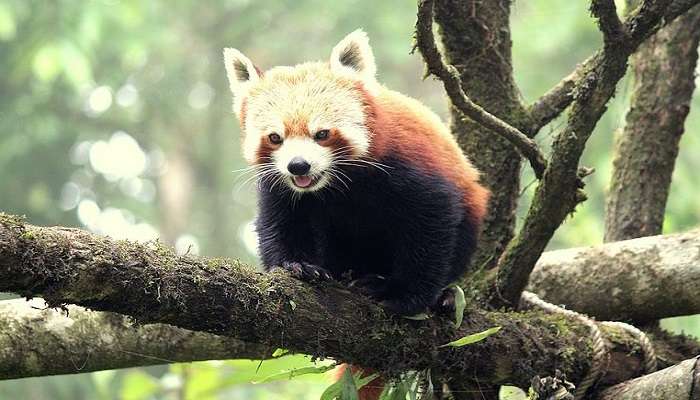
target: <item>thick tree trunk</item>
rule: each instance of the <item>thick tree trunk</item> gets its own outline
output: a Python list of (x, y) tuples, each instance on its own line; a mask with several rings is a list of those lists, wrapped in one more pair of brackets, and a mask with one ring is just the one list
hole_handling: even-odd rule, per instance
[(613, 172), (606, 210), (606, 224), (605, 241), (614, 241), (661, 234), (665, 209), (680, 138), (684, 131), (684, 121), (690, 109), (690, 103), (695, 84), (695, 68), (697, 64), (700, 35), (700, 6), (697, 6), (643, 43), (631, 59), (635, 83), (631, 107), (626, 117), (626, 125), (616, 141), (613, 165)]
[[(491, 113), (526, 133), (531, 123), (519, 99), (519, 92), (512, 77), (510, 27), (509, 22), (511, 1), (507, 0), (484, 1), (438, 0), (435, 4), (435, 17), (444, 49), (444, 55), (447, 62), (457, 68), (464, 85), (464, 90), (471, 99)], [(477, 168), (482, 172), (482, 182), (493, 191), (488, 214), (485, 222), (472, 264), (477, 267), (492, 267), (513, 235), (515, 224), (515, 212), (520, 189), (520, 156), (512, 145), (485, 127), (465, 117), (457, 109), (451, 107), (451, 129), (461, 146)]]

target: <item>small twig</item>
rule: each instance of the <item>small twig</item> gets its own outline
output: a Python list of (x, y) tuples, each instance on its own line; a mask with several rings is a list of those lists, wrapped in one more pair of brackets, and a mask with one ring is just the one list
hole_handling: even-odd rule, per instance
[[(561, 114), (571, 102), (572, 98), (572, 93), (576, 83), (580, 78), (580, 69), (577, 68), (528, 107), (528, 111), (533, 124), (531, 131), (535, 133)], [(583, 63), (585, 64), (590, 61), (590, 59)]]
[(541, 179), (546, 168), (547, 162), (535, 142), (519, 130), (490, 113), (472, 101), (463, 90), (461, 79), (455, 67), (444, 63), (442, 56), (437, 48), (432, 30), (433, 24), (433, 0), (420, 0), (418, 7), (418, 16), (416, 24), (416, 46), (420, 51), (427, 66), (428, 72), (441, 80), (452, 103), (461, 113), (484, 126), (492, 130), (514, 145), (521, 155), (529, 160), (537, 178)]

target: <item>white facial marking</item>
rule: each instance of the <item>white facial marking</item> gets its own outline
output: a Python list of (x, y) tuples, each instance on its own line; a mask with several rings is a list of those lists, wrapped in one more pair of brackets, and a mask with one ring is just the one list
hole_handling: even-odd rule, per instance
[[(328, 182), (327, 172), (331, 166), (333, 160), (330, 149), (320, 145), (310, 138), (306, 137), (302, 138), (293, 137), (286, 139), (278, 149), (272, 153), (273, 161), (279, 173), (287, 177), (286, 182), (292, 189), (299, 191), (312, 191), (320, 189)], [(294, 157), (299, 157), (310, 164), (310, 169), (306, 176), (311, 177), (314, 182), (307, 188), (300, 187), (293, 183), (293, 174), (289, 172), (288, 165)]]
[[(243, 145), (243, 155), (251, 163), (257, 162), (257, 153), (263, 138), (273, 132), (283, 136), (285, 129), (285, 122), (300, 118), (307, 120), (308, 131), (312, 134), (322, 129), (336, 129), (352, 148), (352, 155), (357, 156), (367, 155), (370, 145), (370, 134), (366, 126), (366, 117), (363, 103), (355, 90), (333, 79), (326, 78), (320, 79), (314, 76), (313, 68), (319, 68), (318, 65), (309, 64), (296, 67), (298, 71), (294, 74), (290, 74), (289, 67), (277, 67), (265, 73), (265, 80), (270, 79), (271, 83), (255, 89), (248, 98), (245, 122), (245, 135)], [(280, 79), (280, 76), (294, 76), (294, 79)]]

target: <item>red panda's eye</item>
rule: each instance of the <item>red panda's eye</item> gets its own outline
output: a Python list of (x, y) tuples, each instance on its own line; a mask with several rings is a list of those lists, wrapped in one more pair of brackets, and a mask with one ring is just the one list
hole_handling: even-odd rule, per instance
[(283, 141), (279, 134), (275, 133), (272, 133), (268, 135), (269, 140), (274, 144), (279, 144)]
[(327, 139), (330, 133), (330, 131), (328, 130), (320, 130), (314, 135), (314, 139), (317, 140), (323, 140)]

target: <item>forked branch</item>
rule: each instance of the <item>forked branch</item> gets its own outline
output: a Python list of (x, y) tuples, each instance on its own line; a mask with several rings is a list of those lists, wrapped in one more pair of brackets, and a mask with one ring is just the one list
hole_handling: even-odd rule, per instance
[[(585, 197), (582, 189), (579, 162), (587, 141), (598, 121), (606, 110), (607, 101), (614, 95), (617, 83), (625, 75), (628, 58), (644, 40), (659, 30), (661, 26), (687, 11), (700, 0), (682, 2), (684, 7), (671, 9), (669, 0), (648, 0), (622, 24), (629, 38), (625, 44), (608, 44), (590, 60), (591, 66), (575, 84), (574, 97), (566, 127), (554, 138), (549, 165), (535, 192), (533, 200), (520, 232), (509, 244), (499, 261), (497, 282), (493, 301), (495, 305), (517, 306), (520, 296), (528, 281), (530, 273), (555, 231), (565, 219)], [(614, 29), (605, 26), (612, 18), (609, 9), (603, 9), (598, 16), (606, 20), (598, 22), (605, 36)]]
[(541, 178), (547, 166), (546, 160), (535, 142), (521, 131), (490, 113), (471, 100), (464, 91), (458, 71), (452, 66), (445, 63), (436, 45), (433, 33), (433, 0), (421, 0), (418, 5), (418, 13), (416, 25), (416, 48), (420, 51), (427, 66), (428, 73), (433, 75), (440, 79), (453, 105), (465, 116), (490, 129), (514, 145), (521, 155), (528, 160), (537, 178)]

